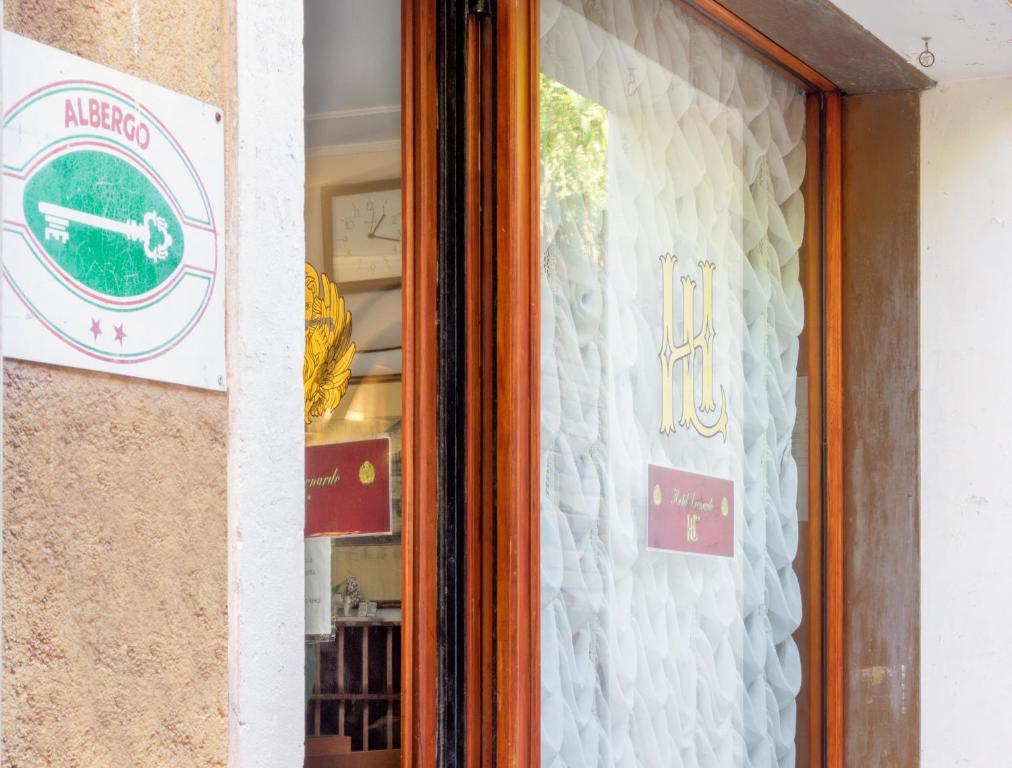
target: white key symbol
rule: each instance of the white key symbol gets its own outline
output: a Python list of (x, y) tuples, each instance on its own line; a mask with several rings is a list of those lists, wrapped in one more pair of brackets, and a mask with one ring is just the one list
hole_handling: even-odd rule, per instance
[[(38, 202), (38, 210), (44, 215), (47, 224), (44, 235), (46, 240), (55, 239), (65, 244), (71, 238), (67, 228), (70, 221), (80, 224), (123, 235), (130, 241), (142, 243), (147, 258), (156, 263), (167, 258), (169, 249), (173, 241), (164, 218), (159, 216), (153, 211), (146, 212), (141, 223), (130, 220), (122, 222), (46, 202)], [(152, 230), (157, 230), (161, 237), (160, 242), (152, 246)]]

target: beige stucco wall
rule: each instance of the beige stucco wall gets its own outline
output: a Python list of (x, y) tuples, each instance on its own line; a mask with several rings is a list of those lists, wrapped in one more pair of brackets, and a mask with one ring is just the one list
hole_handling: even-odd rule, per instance
[[(226, 765), (228, 660), (226, 472), (227, 468), (227, 396), (145, 381), (10, 361), (4, 365), (4, 443), (3, 766), (205, 766)], [(209, 102), (227, 105), (230, 55), (229, 0), (189, 0), (184, 4), (136, 0), (4, 0), (4, 25), (10, 30)]]

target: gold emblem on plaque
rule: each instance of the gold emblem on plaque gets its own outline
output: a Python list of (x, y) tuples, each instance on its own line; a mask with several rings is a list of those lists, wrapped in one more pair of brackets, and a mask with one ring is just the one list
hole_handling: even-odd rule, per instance
[(351, 363), (355, 353), (355, 345), (351, 340), (352, 318), (335, 284), (325, 274), (319, 273), (307, 262), (305, 268), (305, 347), (303, 372), (305, 401), (305, 421), (307, 425), (326, 412), (336, 409), (348, 388), (351, 376)]
[[(698, 262), (702, 285), (702, 327), (695, 333), (695, 302), (697, 282), (687, 276), (681, 277), (681, 308), (682, 336), (676, 343), (675, 304), (675, 283), (674, 266), (678, 258), (669, 253), (661, 256), (663, 299), (663, 339), (659, 355), (661, 362), (662, 394), (660, 432), (668, 435), (675, 431), (674, 414), (675, 385), (674, 374), (676, 364), (681, 364), (681, 413), (677, 424), (682, 427), (691, 427), (704, 438), (720, 434), (726, 441), (728, 420), (724, 387), (720, 387), (721, 404), (717, 420), (710, 424), (705, 424), (699, 415), (717, 412), (714, 396), (713, 369), (713, 342), (716, 335), (713, 317), (713, 274), (717, 266), (707, 261)], [(701, 376), (701, 403), (696, 404), (696, 380), (697, 358)]]
[(655, 506), (660, 506), (662, 499), (662, 494), (661, 489), (659, 484), (655, 484), (653, 491), (652, 498), (653, 496), (653, 502)]
[(369, 460), (365, 460), (361, 465), (359, 469), (358, 475), (361, 485), (370, 485), (374, 482), (376, 475), (375, 467)]
[(727, 497), (723, 497), (721, 503), (720, 509), (721, 515), (726, 517), (729, 513), (729, 505)]

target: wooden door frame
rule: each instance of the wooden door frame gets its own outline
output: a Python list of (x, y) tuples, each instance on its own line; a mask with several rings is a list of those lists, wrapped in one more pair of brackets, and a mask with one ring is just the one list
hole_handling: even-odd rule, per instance
[(464, 259), (473, 259), (478, 250), (465, 243), (478, 232), (476, 207), (460, 219), (473, 178), (475, 144), (464, 134), (474, 118), (460, 114), (465, 74), (475, 66), (473, 45), (461, 51), (463, 40), (474, 41), (466, 0), (402, 0), (402, 99), (404, 244), (403, 269), (404, 375), (403, 526), (402, 766), (459, 765), (462, 754), (475, 752), (479, 731), (469, 726), (478, 715), (476, 696), (465, 697), (466, 686), (477, 680), (472, 668), (463, 666), (478, 656), (473, 633), (475, 601), (480, 560), (465, 561), (464, 539), (477, 540), (475, 505), (481, 503), (478, 455), (474, 440), (485, 441), (492, 430), (482, 428), (478, 374), (484, 350), (475, 346), (480, 336), (466, 331), (465, 305), (474, 306), (477, 270)]
[(403, 315), (403, 441), (402, 464), (403, 554), (401, 749), (403, 767), (436, 765), (435, 741), (437, 704), (437, 621), (436, 604), (438, 530), (432, 512), (437, 493), (436, 454), (438, 446), (435, 401), (437, 374), (437, 232), (435, 226), (437, 201), (436, 58), (434, 35), (437, 23), (436, 0), (402, 0), (402, 97)]
[[(482, 303), (472, 304), (482, 349), (492, 347), (491, 397), (482, 403), (490, 412), (483, 424), (494, 424), (494, 438), (482, 454), (493, 498), (471, 510), (483, 520), (475, 526), (490, 542), (475, 534), (467, 559), (489, 575), (481, 583), (479, 600), (495, 609), (471, 614), (469, 630), (487, 652), (469, 666), (482, 702), (469, 717), (469, 730), (483, 734), (476, 754), (469, 753), (467, 765), (514, 767), (540, 765), (539, 455), (540, 327), (538, 148), (538, 1), (496, 2), (492, 22), (484, 26), (489, 38), (477, 47), (487, 51), (486, 92), (494, 97), (494, 110), (477, 117), (482, 135), (496, 148), (483, 179), (475, 179), (474, 198), (487, 201), (482, 215), (490, 219), (485, 236), (473, 235), (476, 263), (492, 277), (493, 323), (478, 324)], [(809, 413), (820, 416), (810, 430), (810, 509), (822, 512), (811, 516), (809, 548), (818, 561), (810, 570), (808, 614), (812, 622), (809, 676), (813, 700), (821, 705), (810, 719), (810, 765), (843, 768), (844, 691), (842, 305), (842, 95), (832, 82), (714, 0), (673, 0), (693, 10), (808, 91), (809, 136), (809, 173), (817, 173), (821, 205), (809, 205), (808, 226), (817, 226), (818, 241), (804, 247), (808, 276), (806, 310), (809, 332), (822, 343), (810, 345)]]

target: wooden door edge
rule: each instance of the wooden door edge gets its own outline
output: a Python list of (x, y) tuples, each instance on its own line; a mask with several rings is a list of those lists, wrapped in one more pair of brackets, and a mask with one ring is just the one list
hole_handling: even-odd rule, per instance
[(403, 766), (425, 768), (435, 765), (436, 693), (437, 660), (435, 599), (437, 557), (434, 515), (425, 515), (436, 499), (436, 464), (437, 429), (435, 415), (437, 351), (436, 324), (436, 233), (435, 229), (437, 152), (435, 119), (436, 111), (435, 28), (437, 18), (435, 0), (402, 0), (402, 58), (403, 294), (403, 415), (402, 419), (403, 603), (401, 746)]
[(843, 347), (842, 148), (842, 98), (838, 90), (824, 94), (824, 255), (825, 425), (825, 561), (824, 565), (825, 593), (825, 678), (826, 764), (828, 768), (844, 768), (844, 727), (845, 666), (844, 645), (845, 599), (844, 591), (843, 374)]

